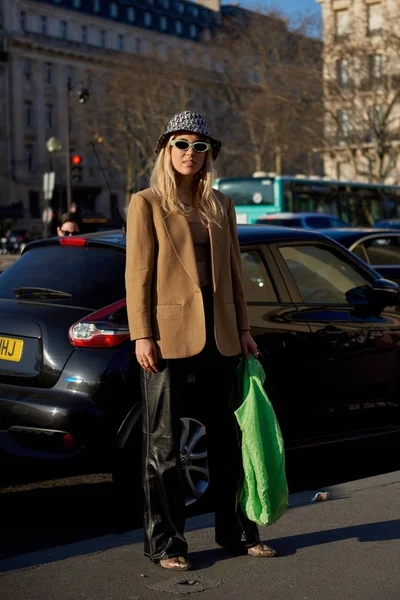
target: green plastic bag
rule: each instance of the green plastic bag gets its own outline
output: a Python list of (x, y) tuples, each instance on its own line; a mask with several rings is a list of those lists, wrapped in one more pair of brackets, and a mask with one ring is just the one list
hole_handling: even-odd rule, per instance
[(239, 408), (234, 412), (242, 433), (242, 455), (244, 474), (243, 482), (239, 491), (239, 501), (244, 514), (251, 520), (263, 526), (270, 525), (279, 519), (283, 514), (288, 505), (288, 489), (285, 470), (285, 459), (284, 444), (280, 428), (273, 408), (264, 389), (265, 373), (260, 362), (251, 355), (248, 360), (242, 359), (237, 367), (238, 387), (240, 391)]

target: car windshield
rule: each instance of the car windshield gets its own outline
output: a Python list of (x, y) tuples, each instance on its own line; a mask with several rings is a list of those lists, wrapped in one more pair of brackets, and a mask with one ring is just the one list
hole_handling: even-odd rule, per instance
[(125, 284), (124, 280), (125, 262), (125, 253), (112, 247), (104, 248), (87, 246), (83, 247), (52, 245), (45, 245), (28, 251), (0, 276), (0, 298), (16, 299), (15, 290), (21, 288), (43, 288), (65, 293), (56, 298), (54, 294), (40, 297), (41, 302), (57, 302), (68, 305), (96, 309), (121, 299), (125, 297)]

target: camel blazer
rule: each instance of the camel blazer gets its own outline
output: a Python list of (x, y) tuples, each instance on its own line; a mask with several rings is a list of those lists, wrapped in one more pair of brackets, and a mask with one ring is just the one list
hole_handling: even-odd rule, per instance
[[(198, 277), (194, 248), (190, 227), (185, 216), (178, 214), (169, 214), (161, 208), (159, 197), (149, 188), (132, 196), (127, 214), (126, 257), (126, 272), (125, 277), (128, 318), (131, 340), (152, 336), (161, 358), (184, 358), (198, 354), (203, 349), (206, 339), (205, 317), (202, 295)], [(246, 304), (242, 280), (240, 252), (237, 234), (235, 212), (231, 198), (215, 190), (216, 197), (224, 206), (226, 215), (221, 228), (214, 224), (210, 229), (211, 265), (213, 291), (215, 339), (218, 349), (225, 357), (240, 354), (239, 330), (249, 329)]]

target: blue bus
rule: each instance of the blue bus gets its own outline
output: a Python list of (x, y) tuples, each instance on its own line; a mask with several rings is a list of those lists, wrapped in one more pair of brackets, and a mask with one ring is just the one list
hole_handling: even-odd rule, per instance
[(400, 218), (400, 186), (337, 181), (316, 177), (275, 175), (266, 173), (248, 177), (216, 179), (214, 187), (232, 198), (235, 205), (238, 223), (256, 223), (258, 219), (274, 213), (287, 212), (316, 212), (334, 214), (351, 226), (372, 226), (377, 219)]

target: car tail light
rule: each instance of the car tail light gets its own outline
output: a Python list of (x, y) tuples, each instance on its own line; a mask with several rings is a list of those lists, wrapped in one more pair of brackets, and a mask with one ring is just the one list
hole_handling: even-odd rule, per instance
[(63, 236), (65, 237), (60, 237), (59, 240), (60, 244), (66, 246), (84, 246), (87, 244), (87, 240), (84, 238), (77, 237), (71, 236)]
[(127, 326), (118, 324), (112, 318), (115, 314), (126, 306), (126, 300), (124, 299), (99, 310), (93, 313), (71, 326), (69, 333), (69, 339), (71, 344), (76, 347), (109, 348), (118, 346), (130, 338), (129, 330)]

